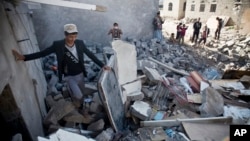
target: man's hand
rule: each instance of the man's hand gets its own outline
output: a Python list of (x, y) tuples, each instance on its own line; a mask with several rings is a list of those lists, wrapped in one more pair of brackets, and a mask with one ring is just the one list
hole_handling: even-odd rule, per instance
[(17, 51), (13, 49), (12, 52), (12, 53), (14, 56), (16, 61), (23, 60), (25, 59), (25, 57)]
[(106, 65), (104, 67), (103, 65), (103, 70), (111, 70), (111, 67)]

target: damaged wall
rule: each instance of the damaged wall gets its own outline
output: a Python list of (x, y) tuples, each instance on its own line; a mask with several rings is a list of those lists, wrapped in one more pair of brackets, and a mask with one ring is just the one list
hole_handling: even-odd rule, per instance
[(0, 3), (0, 33), (3, 33), (0, 37), (0, 62), (1, 66), (0, 73), (0, 95), (4, 88), (9, 85), (16, 103), (21, 112), (21, 115), (30, 134), (32, 139), (35, 140), (38, 135), (43, 135), (42, 118), (46, 113), (44, 102), (44, 98), (46, 93), (46, 82), (42, 71), (41, 64), (39, 60), (31, 62), (16, 62), (11, 50), (14, 49), (18, 50), (24, 53), (33, 52), (39, 50), (34, 32), (34, 30), (31, 19), (28, 15), (28, 9), (25, 4), (21, 4), (15, 8), (8, 3)]
[(45, 48), (52, 44), (53, 41), (64, 37), (63, 29), (63, 25), (67, 23), (74, 23), (78, 26), (79, 34), (78, 38), (83, 39), (88, 41), (92, 41), (102, 43), (106, 45), (111, 41), (111, 36), (106, 35), (111, 27), (112, 28), (114, 22), (118, 23), (123, 32), (122, 38), (130, 37), (135, 38), (151, 38), (152, 36), (153, 28), (152, 21), (158, 10), (158, 0), (115, 0), (107, 0), (103, 1), (97, 0), (72, 0), (75, 1), (103, 6), (107, 8), (107, 12), (100, 12), (85, 10), (81, 10), (75, 9), (56, 6), (45, 5), (41, 5), (41, 9), (33, 9), (33, 19), (38, 40), (40, 48)]
[[(205, 7), (205, 8), (204, 12), (200, 12), (200, 9), (201, 1), (187, 0), (186, 10), (185, 15), (186, 18), (196, 18), (200, 17), (202, 21), (206, 21), (210, 16), (218, 15), (219, 16), (227, 16), (231, 17), (234, 23), (236, 24), (237, 21), (239, 21), (239, 15), (235, 10), (235, 0), (224, 0), (204, 1)], [(250, 1), (248, 0), (241, 0), (241, 10), (240, 14), (242, 14), (245, 9), (250, 7)], [(213, 12), (210, 11), (212, 3), (216, 5), (216, 10), (217, 11)], [(191, 11), (191, 5), (194, 5), (194, 11)]]

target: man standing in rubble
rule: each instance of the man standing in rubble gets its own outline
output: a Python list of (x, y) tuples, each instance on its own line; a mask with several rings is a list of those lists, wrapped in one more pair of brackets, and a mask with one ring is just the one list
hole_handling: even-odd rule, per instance
[(191, 39), (192, 43), (195, 42), (196, 43), (199, 37), (201, 26), (202, 28), (202, 23), (200, 22), (200, 18), (196, 19), (198, 20), (193, 24), (193, 30), (194, 28), (193, 34), (192, 41)]
[(221, 18), (217, 17), (216, 18), (216, 19), (218, 23), (217, 22), (217, 27), (215, 33), (215, 37), (213, 38), (219, 40), (220, 36), (220, 34), (223, 24), (223, 20)]
[(95, 55), (88, 50), (85, 45), (83, 41), (77, 39), (78, 32), (77, 27), (75, 24), (68, 24), (64, 25), (64, 30), (65, 38), (61, 40), (57, 41), (54, 41), (52, 45), (44, 50), (42, 51), (30, 54), (23, 55), (16, 51), (17, 50), (12, 50), (14, 56), (15, 56), (16, 60), (20, 60), (27, 61), (36, 59), (47, 56), (48, 55), (52, 53), (55, 53), (57, 57), (58, 67), (58, 75), (60, 83), (64, 74), (65, 78), (65, 79), (69, 87), (71, 96), (73, 101), (77, 107), (81, 106), (83, 101), (84, 91), (83, 93), (84, 83), (84, 77), (86, 77), (86, 72), (84, 64), (84, 53), (90, 58), (98, 65), (105, 70), (110, 70), (110, 67), (105, 65), (99, 60), (95, 57)]
[(160, 14), (160, 12), (158, 11), (156, 16), (153, 21), (154, 31), (154, 38), (158, 39), (157, 40), (157, 43), (160, 43), (162, 39), (162, 25), (164, 22), (161, 17)]

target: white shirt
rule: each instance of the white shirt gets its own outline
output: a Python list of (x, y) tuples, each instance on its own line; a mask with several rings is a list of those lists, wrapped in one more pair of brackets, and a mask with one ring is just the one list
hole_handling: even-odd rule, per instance
[(78, 56), (75, 44), (71, 47), (70, 47), (65, 44), (65, 46), (78, 60)]

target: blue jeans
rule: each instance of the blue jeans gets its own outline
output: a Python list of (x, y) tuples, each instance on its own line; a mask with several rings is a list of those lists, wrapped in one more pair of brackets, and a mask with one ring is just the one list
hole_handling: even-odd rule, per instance
[(71, 96), (73, 100), (83, 101), (82, 100), (84, 94), (83, 91), (85, 86), (84, 81), (84, 77), (83, 73), (80, 73), (80, 74), (73, 76), (66, 76), (65, 79), (67, 83), (70, 93)]
[(160, 42), (162, 39), (162, 30), (160, 29), (156, 29), (158, 30), (154, 30), (154, 38), (158, 39), (156, 40)]

